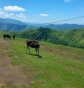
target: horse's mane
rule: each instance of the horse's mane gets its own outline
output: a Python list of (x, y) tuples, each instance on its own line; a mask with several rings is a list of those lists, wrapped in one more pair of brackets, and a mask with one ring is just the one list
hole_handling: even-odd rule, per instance
[(40, 43), (36, 40), (27, 40), (26, 43), (29, 42), (35, 44)]

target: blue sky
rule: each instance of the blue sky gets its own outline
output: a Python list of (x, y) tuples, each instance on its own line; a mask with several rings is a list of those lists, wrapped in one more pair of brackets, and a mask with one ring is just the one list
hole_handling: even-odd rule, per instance
[[(3, 18), (10, 18), (19, 20), (25, 22), (31, 22), (44, 23), (55, 22), (68, 19), (77, 17), (84, 16), (84, 0), (0, 0), (0, 17)], [(84, 18), (80, 18), (80, 19), (71, 20), (58, 23), (58, 24), (63, 23), (69, 23), (84, 24)]]

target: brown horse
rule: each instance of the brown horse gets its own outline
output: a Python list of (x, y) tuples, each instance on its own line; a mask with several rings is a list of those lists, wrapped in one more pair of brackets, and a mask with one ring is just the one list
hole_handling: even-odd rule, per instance
[(38, 41), (34, 40), (27, 40), (26, 43), (27, 47), (29, 50), (29, 55), (30, 53), (30, 47), (33, 48), (35, 48), (36, 52), (36, 56), (37, 54), (39, 57), (39, 53), (40, 43), (39, 45)]

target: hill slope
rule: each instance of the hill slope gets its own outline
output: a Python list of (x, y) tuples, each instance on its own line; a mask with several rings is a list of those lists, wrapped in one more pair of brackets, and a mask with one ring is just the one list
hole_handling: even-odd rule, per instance
[[(31, 88), (83, 88), (84, 86), (84, 51), (83, 49), (75, 48), (59, 45), (44, 42), (40, 42), (41, 47), (40, 48), (40, 56), (41, 54), (42, 58), (37, 58), (39, 57), (35, 56), (35, 51), (32, 47), (31, 51), (31, 55), (30, 55), (27, 53), (26, 52), (25, 39), (22, 39), (16, 38), (16, 40), (7, 40), (9, 44), (9, 45), (8, 49), (12, 51), (8, 52), (4, 52), (4, 53), (12, 58), (11, 64), (15, 66), (17, 65), (20, 66), (23, 71), (25, 75), (26, 76), (30, 77), (29, 86)], [(19, 88), (15, 86), (12, 85), (14, 84), (7, 84), (7, 87), (5, 86), (7, 88), (11, 87), (11, 88), (14, 87)], [(25, 85), (23, 85), (19, 87), (22, 88), (26, 88)], [(6, 41), (5, 39), (4, 41)]]
[[(75, 46), (79, 47), (84, 48), (84, 29), (72, 29), (74, 30), (63, 31), (59, 31), (55, 32), (55, 30), (53, 34), (56, 36), (57, 40), (59, 40), (58, 44), (59, 43), (62, 41), (63, 41), (65, 45), (74, 46)], [(50, 41), (51, 41), (51, 40), (50, 39)], [(55, 41), (54, 42), (55, 44)]]
[(21, 33), (21, 37), (24, 38), (34, 39), (39, 40), (45, 41), (57, 44), (61, 44), (66, 45), (79, 47), (84, 48), (84, 29), (75, 29), (66, 31), (62, 30), (64, 31), (58, 30), (54, 30), (47, 28), (40, 27), (39, 29), (35, 30), (28, 30)]
[(20, 25), (25, 25), (27, 24), (18, 20), (7, 18), (0, 18), (0, 22), (3, 23), (7, 24), (5, 23), (7, 23)]
[(1, 18), (0, 19), (0, 30), (15, 31), (21, 31), (26, 29), (27, 27), (28, 26), (24, 23), (20, 21), (12, 19), (6, 18), (7, 19)]
[(74, 46), (72, 45), (77, 46), (81, 46), (82, 47), (83, 46), (84, 48), (84, 29), (73, 29), (75, 30), (71, 30), (64, 34), (61, 38), (61, 39), (66, 40), (67, 43), (68, 41), (68, 44)]

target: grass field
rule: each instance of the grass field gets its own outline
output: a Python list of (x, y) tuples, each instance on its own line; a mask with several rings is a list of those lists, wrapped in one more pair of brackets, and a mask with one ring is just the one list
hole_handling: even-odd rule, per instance
[[(57, 45), (49, 43), (44, 42), (40, 42), (41, 46), (40, 51), (40, 55), (43, 57), (41, 58), (36, 57), (38, 56), (34, 56), (36, 50), (32, 49), (31, 50), (32, 55), (27, 54), (26, 51), (26, 46), (25, 39), (21, 39), (17, 38), (16, 40), (8, 40), (10, 47), (9, 45), (10, 50), (9, 52), (5, 52), (8, 56), (12, 58), (11, 64), (15, 66), (20, 66), (22, 70), (23, 68), (24, 74), (28, 75), (30, 79), (30, 83), (29, 84), (30, 88), (84, 88), (84, 49), (69, 47), (64, 46), (60, 45)], [(23, 88), (27, 88), (25, 87), (20, 87)], [(19, 87), (14, 87), (17, 88)]]
[[(34, 55), (35, 54), (35, 50), (31, 48), (31, 53), (33, 54), (29, 55), (27, 52), (26, 45), (25, 41), (27, 40), (25, 39), (16, 38), (16, 40), (5, 40), (3, 41), (8, 41), (9, 45), (8, 48), (8, 52), (3, 52), (10, 57), (11, 57), (11, 64), (14, 66), (20, 66), (24, 73), (24, 74), (28, 76), (30, 81), (29, 80), (29, 84), (30, 88), (84, 88), (84, 49), (77, 48), (65, 46), (53, 44), (44, 42), (40, 42), (41, 47), (40, 48), (40, 56), (41, 54), (42, 58), (40, 58)], [(9, 87), (1, 87), (4, 88), (19, 88), (17, 87), (12, 87), (13, 86)], [(2, 37), (3, 32), (1, 32), (0, 35), (1, 39), (2, 39), (1, 35)], [(20, 88), (26, 88), (24, 85), (23, 87), (19, 87)]]

